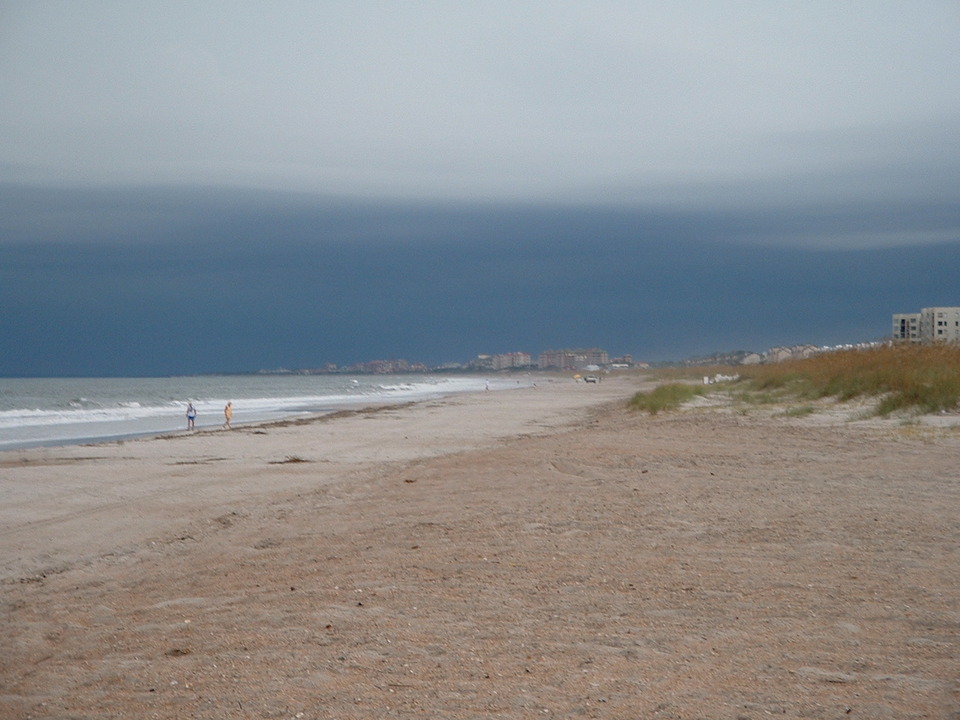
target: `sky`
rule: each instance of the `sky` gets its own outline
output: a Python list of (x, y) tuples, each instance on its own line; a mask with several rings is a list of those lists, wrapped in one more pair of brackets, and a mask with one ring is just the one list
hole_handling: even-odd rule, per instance
[(68, 2), (0, 0), (0, 375), (165, 374), (314, 366), (396, 356), (433, 363), (463, 361), (475, 354), (585, 346), (657, 360), (779, 344), (856, 342), (885, 336), (892, 313), (960, 303), (960, 55), (960, 5), (954, 2), (486, 2)]

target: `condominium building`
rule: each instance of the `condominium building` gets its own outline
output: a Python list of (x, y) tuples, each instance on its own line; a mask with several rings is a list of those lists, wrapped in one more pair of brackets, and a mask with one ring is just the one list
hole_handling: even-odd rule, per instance
[(920, 316), (920, 334), (922, 340), (933, 341), (950, 341), (955, 342), (960, 341), (960, 307), (933, 307), (922, 309)]
[(532, 365), (531, 357), (529, 353), (521, 352), (513, 352), (504, 354), (490, 355), (479, 355), (468, 364), (472, 369), (483, 370), (492, 370), (496, 371), (519, 368), (525, 368)]
[(495, 371), (514, 368), (525, 368), (532, 365), (532, 360), (530, 354), (525, 352), (513, 352), (509, 353), (499, 354), (493, 357)]
[(604, 366), (609, 364), (609, 356), (605, 350), (595, 348), (591, 349), (563, 350), (559, 351), (550, 350), (539, 354), (538, 365), (539, 369), (557, 368), (566, 370), (581, 369), (591, 365)]
[(894, 314), (892, 324), (892, 336), (894, 340), (916, 342), (960, 342), (960, 307), (931, 307), (922, 309), (920, 313)]
[(920, 313), (901, 313), (893, 315), (892, 330), (892, 338), (896, 341), (920, 342)]

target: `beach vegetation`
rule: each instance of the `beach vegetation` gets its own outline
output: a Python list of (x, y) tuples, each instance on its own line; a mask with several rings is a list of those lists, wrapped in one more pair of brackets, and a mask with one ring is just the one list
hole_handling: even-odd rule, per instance
[(661, 385), (650, 391), (636, 393), (629, 402), (629, 407), (655, 414), (661, 411), (674, 409), (698, 396), (707, 394), (707, 387), (692, 384), (675, 382)]
[(808, 404), (804, 405), (790, 407), (782, 413), (786, 417), (803, 417), (815, 413), (816, 409), (813, 405)]
[[(875, 400), (875, 405), (870, 414), (884, 416), (897, 412), (929, 413), (960, 410), (960, 343), (910, 344), (904, 343), (818, 353), (808, 358), (754, 365), (666, 368), (656, 371), (656, 377), (666, 385), (685, 384), (692, 390), (726, 393), (735, 402), (748, 406), (804, 404), (786, 411), (792, 414), (807, 414), (814, 411), (814, 401), (831, 398), (838, 401)], [(715, 374), (736, 375), (736, 380), (708, 386), (697, 386), (694, 380)], [(631, 406), (642, 407), (648, 399), (631, 400)], [(677, 391), (664, 391), (666, 397)]]
[(876, 414), (883, 416), (894, 412), (907, 410), (923, 413), (955, 410), (960, 402), (960, 346), (953, 344), (895, 344), (862, 349), (827, 352), (804, 359), (738, 368), (740, 379), (738, 383), (747, 394), (755, 393), (810, 400), (829, 398), (846, 401), (862, 398), (877, 398)]

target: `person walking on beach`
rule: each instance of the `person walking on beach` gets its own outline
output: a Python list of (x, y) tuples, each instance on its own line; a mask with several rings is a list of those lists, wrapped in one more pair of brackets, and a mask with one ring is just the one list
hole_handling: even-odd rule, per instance
[(223, 427), (226, 429), (231, 429), (231, 422), (233, 413), (232, 406), (232, 402), (228, 401), (224, 409), (225, 422)]
[(191, 430), (195, 429), (195, 420), (197, 414), (192, 402), (188, 402), (186, 413), (187, 423), (187, 429)]

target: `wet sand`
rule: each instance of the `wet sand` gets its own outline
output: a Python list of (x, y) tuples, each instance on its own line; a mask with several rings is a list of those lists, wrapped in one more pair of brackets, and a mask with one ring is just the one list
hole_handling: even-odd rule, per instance
[(375, 408), (321, 419), (82, 447), (33, 449), (0, 454), (0, 638), (0, 718), (289, 718), (480, 717), (713, 718), (949, 718), (960, 712), (960, 431), (818, 414), (802, 418), (714, 405), (651, 417), (625, 410), (625, 401), (642, 383), (635, 375), (592, 385), (545, 381), (538, 389), (483, 393), (397, 407)]

